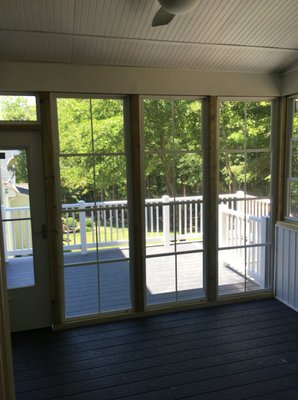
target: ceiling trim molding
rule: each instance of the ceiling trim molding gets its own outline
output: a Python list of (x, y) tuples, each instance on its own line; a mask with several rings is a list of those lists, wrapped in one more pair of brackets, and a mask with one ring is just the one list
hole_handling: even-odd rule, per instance
[(159, 45), (162, 44), (174, 46), (186, 46), (186, 45), (194, 47), (199, 46), (209, 47), (232, 48), (254, 49), (259, 50), (277, 51), (298, 52), (298, 48), (292, 48), (268, 46), (263, 46), (245, 45), (233, 43), (225, 43), (209, 42), (211, 43), (204, 42), (176, 41), (157, 39), (139, 38), (131, 37), (94, 35), (73, 33), (59, 32), (46, 31), (14, 29), (0, 29), (0, 33), (19, 34), (30, 34), (46, 36), (57, 36), (70, 38), (75, 37), (75, 38), (92, 39), (123, 41), (134, 43), (142, 43), (155, 44)]

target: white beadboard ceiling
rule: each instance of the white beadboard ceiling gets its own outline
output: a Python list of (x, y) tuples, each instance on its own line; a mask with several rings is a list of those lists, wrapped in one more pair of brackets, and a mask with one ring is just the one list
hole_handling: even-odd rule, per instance
[(0, 61), (23, 61), (120, 66), (198, 70), (250, 72), (284, 72), (298, 61), (298, 0), (199, 0), (197, 8), (186, 15), (176, 16), (168, 26), (151, 28), (151, 23), (154, 15), (159, 8), (157, 0), (0, 0)]

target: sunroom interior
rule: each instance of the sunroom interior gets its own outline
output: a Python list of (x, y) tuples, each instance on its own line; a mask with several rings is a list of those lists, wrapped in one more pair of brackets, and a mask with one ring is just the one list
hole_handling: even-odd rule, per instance
[[(298, 9), (296, 0), (262, 1), (197, 0), (189, 13), (175, 15), (167, 25), (152, 27), (152, 20), (162, 5), (156, 0), (129, 0), (21, 1), (0, 1), (0, 89), (1, 313), (1, 351), (0, 366), (3, 399), (15, 399), (10, 333), (34, 330), (48, 328), (60, 330), (179, 311), (272, 298), (276, 298), (294, 310), (298, 311), (298, 260), (296, 250), (298, 238), (298, 160), (296, 144), (298, 139)], [(38, 396), (37, 392), (28, 391), (27, 396)]]

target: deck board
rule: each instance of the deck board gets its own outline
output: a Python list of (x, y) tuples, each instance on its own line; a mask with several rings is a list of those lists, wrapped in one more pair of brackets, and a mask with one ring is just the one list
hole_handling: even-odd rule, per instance
[[(298, 398), (298, 314), (276, 300), (272, 299), (162, 315), (55, 332), (45, 329), (30, 332), (16, 333), (12, 335), (17, 400), (71, 399), (75, 400), (110, 399), (208, 399), (248, 399), (257, 398), (261, 400), (285, 398)], [(282, 397), (283, 393), (287, 393), (286, 397)]]
[[(85, 255), (78, 252), (65, 252), (64, 261), (68, 267), (64, 269), (65, 295), (65, 301), (66, 317), (73, 317), (122, 310), (127, 310), (131, 308), (130, 281), (130, 262), (124, 259), (129, 256), (128, 249), (110, 249), (100, 250), (100, 259), (103, 263), (97, 265), (96, 260), (97, 255), (95, 251), (90, 251)], [(146, 294), (147, 304), (152, 305), (204, 298), (202, 253), (198, 252), (178, 255), (177, 270), (174, 261), (174, 255), (163, 255), (165, 248), (161, 246), (147, 248), (147, 253), (161, 256), (147, 259), (146, 272), (147, 289)], [(9, 288), (20, 287), (34, 284), (33, 266), (32, 257), (18, 257), (10, 260), (7, 264), (7, 279)], [(219, 294), (237, 293), (259, 289), (257, 284), (222, 265), (219, 269)], [(185, 251), (201, 250), (201, 243), (182, 244), (179, 249)], [(105, 263), (106, 260), (116, 260), (111, 263)], [(166, 249), (171, 252), (171, 247)]]

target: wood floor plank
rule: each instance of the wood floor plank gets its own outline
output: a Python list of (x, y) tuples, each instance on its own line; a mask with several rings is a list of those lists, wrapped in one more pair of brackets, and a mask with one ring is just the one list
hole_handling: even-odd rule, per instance
[(163, 399), (249, 399), (269, 400), (269, 395), (288, 392), (290, 396), (298, 395), (298, 314), (276, 300), (267, 300), (175, 313), (57, 332), (46, 330), (20, 333), (12, 335), (17, 400), (60, 400), (127, 399), (132, 400)]

